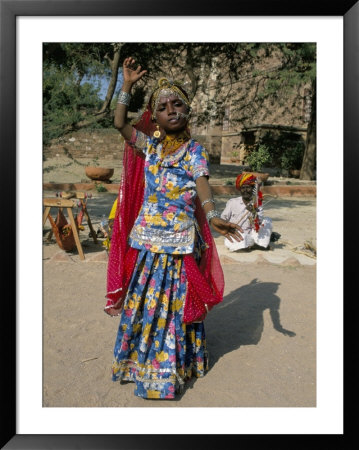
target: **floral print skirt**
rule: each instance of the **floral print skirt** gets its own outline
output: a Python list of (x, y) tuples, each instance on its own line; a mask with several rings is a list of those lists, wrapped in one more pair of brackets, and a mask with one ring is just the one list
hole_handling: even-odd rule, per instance
[(114, 350), (114, 359), (112, 369), (112, 380), (135, 381), (135, 395), (145, 398), (173, 399), (177, 393), (182, 391), (186, 380), (192, 377), (202, 377), (208, 369), (208, 359), (203, 322), (190, 324), (182, 324), (183, 309), (186, 296), (186, 278), (182, 256), (165, 253), (155, 253), (145, 250), (140, 250), (124, 304)]

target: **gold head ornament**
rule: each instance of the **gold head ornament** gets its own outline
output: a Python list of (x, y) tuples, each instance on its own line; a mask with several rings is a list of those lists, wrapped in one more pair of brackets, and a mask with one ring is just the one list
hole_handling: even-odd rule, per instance
[(182, 84), (177, 81), (172, 81), (164, 77), (158, 80), (158, 85), (152, 94), (151, 99), (151, 103), (152, 117), (154, 120), (157, 109), (160, 97), (165, 97), (167, 98), (173, 95), (183, 100), (184, 104), (185, 103), (189, 109), (190, 107), (190, 102), (187, 96), (181, 88)]

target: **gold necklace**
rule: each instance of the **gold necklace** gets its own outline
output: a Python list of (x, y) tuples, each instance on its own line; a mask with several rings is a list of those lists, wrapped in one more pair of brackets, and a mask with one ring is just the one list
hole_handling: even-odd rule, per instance
[(166, 172), (166, 167), (161, 167), (163, 162), (165, 158), (173, 154), (182, 146), (189, 141), (190, 135), (186, 132), (176, 135), (166, 135), (162, 142), (161, 155), (158, 154), (159, 158), (156, 164), (159, 171), (160, 171), (159, 176), (160, 180), (159, 181), (159, 189), (162, 190), (164, 182), (164, 176)]
[(176, 135), (166, 135), (162, 143), (161, 156), (161, 160), (165, 159), (168, 156), (174, 153), (175, 152), (184, 144), (189, 140), (189, 136), (188, 133), (184, 132)]

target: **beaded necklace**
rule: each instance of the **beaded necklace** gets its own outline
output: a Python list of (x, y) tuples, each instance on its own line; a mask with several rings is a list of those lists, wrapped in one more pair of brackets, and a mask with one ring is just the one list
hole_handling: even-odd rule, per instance
[(188, 141), (190, 137), (188, 133), (187, 132), (183, 132), (175, 135), (166, 135), (164, 139), (161, 143), (162, 144), (161, 155), (160, 159), (163, 161), (164, 159), (174, 153), (184, 144)]
[(183, 132), (175, 135), (166, 135), (161, 143), (162, 147), (159, 149), (157, 151), (158, 160), (156, 164), (158, 168), (160, 180), (159, 185), (160, 191), (163, 187), (164, 183), (164, 176), (165, 176), (167, 167), (175, 163), (187, 149), (188, 144), (190, 140), (190, 136), (187, 132)]

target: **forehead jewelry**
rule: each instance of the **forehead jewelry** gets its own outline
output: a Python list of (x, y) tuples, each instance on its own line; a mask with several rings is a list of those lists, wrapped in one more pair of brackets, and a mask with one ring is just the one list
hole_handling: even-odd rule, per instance
[(181, 99), (186, 104), (189, 109), (190, 105), (188, 98), (186, 96), (178, 86), (166, 78), (161, 78), (158, 82), (158, 86), (154, 92), (152, 96), (151, 106), (152, 112), (152, 118), (154, 118), (156, 112), (159, 104), (160, 97), (166, 97), (168, 103), (170, 95), (173, 95)]

